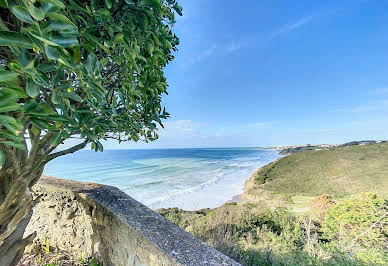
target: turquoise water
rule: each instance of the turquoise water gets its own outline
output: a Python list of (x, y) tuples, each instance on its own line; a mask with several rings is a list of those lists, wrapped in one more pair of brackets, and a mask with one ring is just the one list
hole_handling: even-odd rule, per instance
[(137, 200), (154, 209), (168, 207), (178, 207), (188, 210), (218, 207), (236, 195), (242, 193), (244, 181), (258, 168), (274, 160), (279, 157), (277, 151), (254, 148), (225, 148), (221, 149), (179, 149), (137, 150), (107, 150), (103, 152), (82, 151), (55, 159), (47, 165), (44, 173), (53, 176), (81, 181), (94, 182), (116, 186)]

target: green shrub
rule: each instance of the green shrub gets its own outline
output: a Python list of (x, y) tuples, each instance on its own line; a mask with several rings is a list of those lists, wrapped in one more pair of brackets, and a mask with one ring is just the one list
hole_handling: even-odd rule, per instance
[(320, 265), (324, 266), (335, 265), (383, 265), (388, 263), (387, 259), (388, 255), (384, 248), (384, 242), (387, 238), (387, 221), (384, 215), (387, 211), (387, 202), (373, 194), (363, 194), (358, 197), (335, 203), (329, 195), (323, 195), (315, 199), (312, 203), (315, 207), (323, 209), (315, 220), (313, 213), (298, 215), (283, 208), (266, 208), (257, 203), (241, 204), (227, 204), (212, 210), (189, 212), (177, 209), (165, 209), (159, 212), (167, 218), (177, 222), (181, 227), (220, 251), (244, 265)]
[(358, 258), (366, 263), (373, 264), (388, 264), (388, 253), (385, 246), (386, 244), (388, 229), (388, 218), (387, 214), (388, 206), (387, 200), (379, 197), (372, 193), (363, 193), (354, 198), (349, 199), (338, 203), (333, 206), (327, 211), (322, 227), (323, 238), (338, 247), (342, 248), (346, 251), (355, 254)]

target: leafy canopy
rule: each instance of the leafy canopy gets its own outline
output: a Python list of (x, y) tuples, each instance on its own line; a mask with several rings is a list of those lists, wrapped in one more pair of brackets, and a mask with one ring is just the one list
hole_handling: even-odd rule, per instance
[[(172, 31), (175, 20), (175, 13), (181, 15), (182, 9), (174, 0), (93, 0), (86, 1), (70, 0), (0, 0), (0, 147), (9, 147), (26, 150), (26, 134), (31, 140), (32, 146), (39, 142), (46, 141), (50, 151), (72, 136), (76, 135), (91, 143), (93, 149), (102, 151), (101, 139), (114, 138), (120, 141), (133, 140), (151, 141), (157, 139), (157, 125), (170, 115), (161, 106), (161, 96), (166, 93), (167, 84), (163, 69), (174, 57), (172, 53), (180, 41)], [(0, 151), (0, 163), (4, 163), (4, 153)]]

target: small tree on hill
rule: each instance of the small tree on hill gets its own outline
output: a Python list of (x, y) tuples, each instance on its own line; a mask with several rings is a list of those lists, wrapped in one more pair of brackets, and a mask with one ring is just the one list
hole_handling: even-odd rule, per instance
[[(27, 244), (33, 239), (32, 235), (23, 240), (22, 235), (31, 216), (34, 203), (30, 189), (39, 179), (46, 164), (57, 157), (78, 151), (90, 143), (93, 150), (104, 150), (100, 140), (111, 138), (120, 141), (151, 141), (157, 139), (157, 124), (162, 125), (162, 120), (169, 116), (161, 106), (161, 95), (166, 93), (167, 84), (163, 69), (174, 58), (172, 52), (176, 50), (179, 40), (172, 31), (175, 13), (181, 14), (181, 7), (173, 0), (0, 0), (0, 178), (0, 265), (13, 265), (18, 262)], [(66, 140), (75, 137), (82, 139), (80, 143), (70, 148), (58, 151), (57, 147)]]

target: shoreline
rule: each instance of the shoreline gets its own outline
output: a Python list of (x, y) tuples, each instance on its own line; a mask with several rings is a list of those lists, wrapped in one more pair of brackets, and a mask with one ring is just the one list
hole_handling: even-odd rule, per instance
[[(129, 195), (154, 210), (162, 208), (180, 208), (184, 210), (197, 210), (205, 208), (217, 208), (228, 202), (240, 202), (245, 191), (245, 184), (256, 171), (282, 156), (275, 150), (263, 150), (256, 151), (242, 152), (237, 151), (211, 152), (209, 158), (200, 159), (207, 162), (192, 166), (186, 170), (188, 163), (195, 159), (180, 159), (179, 154), (170, 160), (171, 156), (153, 160), (154, 153), (149, 156), (139, 156), (144, 161), (137, 162), (129, 152), (127, 159), (129, 166), (121, 170), (122, 166), (118, 169), (106, 168), (105, 156), (100, 156), (93, 165), (84, 167), (84, 163), (80, 163), (73, 171), (65, 167), (70, 159), (51, 165), (51, 169), (45, 169), (44, 175), (63, 178), (69, 180), (97, 183), (114, 186), (122, 190)], [(171, 170), (182, 170), (174, 166), (181, 162), (177, 159), (183, 160), (185, 173), (166, 174), (168, 179), (164, 180), (161, 172), (158, 177), (152, 175), (158, 165), (162, 165)], [(181, 189), (167, 187), (162, 184), (170, 181), (169, 176), (180, 176), (177, 180), (184, 184)], [(131, 166), (136, 163), (149, 167), (144, 177), (132, 174), (143, 171), (141, 167), (137, 167), (133, 172)], [(152, 184), (155, 178), (161, 183), (152, 187), (148, 186), (143, 190), (142, 186)], [(124, 156), (120, 153), (108, 154), (108, 156)], [(126, 172), (122, 170), (129, 170), (128, 179)], [(85, 158), (84, 154), (78, 158)], [(104, 167), (97, 167), (99, 163)], [(160, 191), (159, 195), (153, 192)], [(190, 181), (193, 177), (195, 182)], [(198, 168), (202, 166), (207, 168)], [(89, 157), (84, 159), (89, 160)]]
[[(250, 182), (252, 182), (252, 178), (260, 171), (265, 167), (268, 165), (276, 162), (282, 158), (286, 156), (287, 155), (284, 155), (260, 167), (253, 172), (244, 182), (243, 188), (243, 192), (240, 194), (234, 195), (231, 200), (226, 201), (223, 205), (225, 204), (232, 203), (240, 203), (244, 202), (244, 194), (246, 194)], [(277, 150), (279, 155), (281, 155), (280, 150)], [(276, 149), (271, 149), (274, 150)]]

